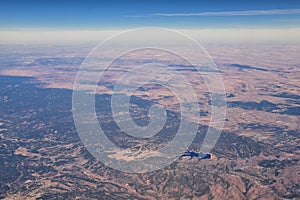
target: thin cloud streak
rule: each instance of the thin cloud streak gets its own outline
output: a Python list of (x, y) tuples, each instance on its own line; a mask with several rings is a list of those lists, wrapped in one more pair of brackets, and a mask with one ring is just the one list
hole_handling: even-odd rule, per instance
[(282, 9), (280, 10), (254, 10), (240, 11), (236, 11), (216, 12), (209, 12), (189, 13), (154, 13), (153, 15), (159, 16), (172, 17), (178, 17), (183, 16), (181, 17), (190, 16), (247, 16), (266, 15), (281, 15), (296, 14), (300, 14), (300, 9)]

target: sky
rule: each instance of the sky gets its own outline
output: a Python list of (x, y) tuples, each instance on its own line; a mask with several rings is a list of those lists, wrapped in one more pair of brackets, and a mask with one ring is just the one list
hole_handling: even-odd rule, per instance
[[(186, 0), (179, 1), (175, 0), (138, 0), (80, 1), (69, 1), (63, 0), (59, 1), (39, 0), (2, 0), (0, 3), (0, 36), (5, 39), (12, 39), (14, 35), (21, 32), (32, 33), (36, 31), (77, 31), (120, 30), (144, 27), (160, 27), (176, 29), (201, 30), (214, 29), (224, 30), (273, 29), (296, 30), (300, 27), (300, 1), (294, 0), (275, 0), (271, 1), (243, 0), (228, 1)], [(12, 38), (6, 38), (9, 34)]]
[(186, 0), (178, 1), (174, 0), (170, 1), (162, 0), (137, 0), (81, 1), (67, 1), (63, 0), (59, 1), (37, 0), (18, 1), (14, 0), (4, 0), (0, 2), (0, 28), (5, 30), (30, 29), (38, 28), (49, 29), (109, 29), (134, 28), (144, 26), (162, 26), (172, 28), (229, 28), (252, 27), (292, 27), (299, 26), (300, 22), (300, 1), (290, 0), (257, 1), (255, 0), (222, 1)]

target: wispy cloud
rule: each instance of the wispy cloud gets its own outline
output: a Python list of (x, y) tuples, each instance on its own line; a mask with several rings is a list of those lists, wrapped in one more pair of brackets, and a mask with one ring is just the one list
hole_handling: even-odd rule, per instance
[(296, 14), (300, 14), (300, 9), (282, 9), (280, 10), (253, 10), (239, 11), (235, 11), (215, 12), (209, 12), (189, 13), (154, 13), (153, 15), (159, 16), (172, 17), (176, 17), (183, 16), (181, 17), (190, 16), (247, 16), (266, 15), (279, 15)]

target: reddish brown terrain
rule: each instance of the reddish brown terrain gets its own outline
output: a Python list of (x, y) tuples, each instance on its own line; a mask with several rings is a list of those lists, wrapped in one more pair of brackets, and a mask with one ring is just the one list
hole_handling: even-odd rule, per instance
[[(140, 174), (120, 172), (105, 165), (98, 161), (86, 150), (77, 133), (72, 116), (72, 90), (77, 71), (92, 45), (75, 46), (37, 46), (2, 45), (0, 49), (0, 101), (0, 199), (300, 199), (300, 187), (300, 74), (299, 45), (243, 44), (229, 45), (206, 44), (205, 47), (217, 65), (222, 75), (227, 96), (227, 114), (222, 134), (211, 152), (212, 159), (182, 158), (161, 170)], [(133, 62), (149, 62), (154, 60), (165, 63), (175, 70), (181, 71), (188, 78), (198, 95), (201, 113), (200, 119), (190, 119), (191, 123), (199, 121), (199, 132), (189, 149), (198, 152), (210, 121), (210, 97), (205, 83), (191, 67), (169, 57), (148, 50), (139, 54), (128, 54), (125, 60), (120, 60), (110, 67), (97, 89), (96, 100), (97, 114), (100, 124), (112, 133), (110, 137), (114, 138), (117, 144), (132, 148), (142, 147), (142, 143), (131, 138), (123, 138), (112, 122), (108, 107), (113, 85)], [(150, 84), (135, 93), (137, 100), (130, 103), (137, 112), (136, 119), (147, 120), (144, 104), (155, 103), (162, 105), (171, 113), (177, 113), (179, 108), (177, 99), (171, 91), (161, 86), (154, 86)], [(157, 141), (159, 145), (165, 144), (176, 131), (177, 120), (175, 117)]]

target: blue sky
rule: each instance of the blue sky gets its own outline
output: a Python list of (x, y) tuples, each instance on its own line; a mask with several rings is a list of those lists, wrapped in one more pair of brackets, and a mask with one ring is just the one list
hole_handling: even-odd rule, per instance
[(173, 28), (246, 28), (257, 27), (261, 28), (292, 27), (299, 27), (300, 23), (300, 1), (290, 0), (274, 1), (258, 1), (254, 0), (248, 1), (244, 0), (234, 1), (218, 1), (196, 0), (192, 1), (188, 0), (183, 1), (147, 0), (134, 0), (122, 1), (112, 0), (104, 2), (100, 1), (55, 1), (41, 0), (37, 1), (29, 0), (25, 1), (7, 0), (5, 1), (0, 1), (0, 30), (6, 30), (31, 29), (81, 29), (85, 30), (98, 29), (113, 29), (132, 28), (148, 26), (155, 26)]

